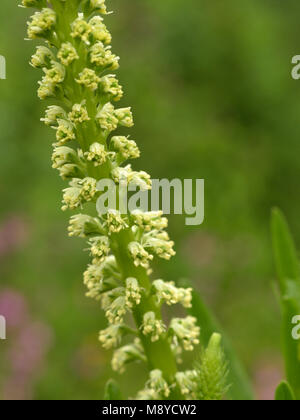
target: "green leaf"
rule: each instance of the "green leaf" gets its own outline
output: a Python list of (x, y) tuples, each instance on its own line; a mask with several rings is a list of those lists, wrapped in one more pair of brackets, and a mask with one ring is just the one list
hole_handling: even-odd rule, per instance
[(113, 379), (109, 379), (105, 387), (104, 400), (121, 400), (123, 399), (121, 393), (118, 383), (114, 380)]
[[(198, 323), (201, 328), (201, 342), (203, 346), (207, 346), (212, 335), (215, 332), (222, 334), (223, 347), (226, 359), (229, 364), (229, 368), (228, 383), (230, 384), (230, 388), (227, 394), (227, 397), (233, 400), (254, 400), (254, 394), (246, 372), (238, 358), (234, 350), (230, 341), (216, 320), (214, 316), (207, 307), (198, 293), (194, 290), (193, 295), (193, 307), (187, 310), (190, 314), (198, 319)], [(189, 281), (185, 279), (180, 282), (183, 287), (192, 287)]]
[(300, 274), (300, 267), (295, 246), (286, 221), (282, 213), (277, 209), (272, 210), (272, 220), (271, 224), (274, 256), (276, 267), (279, 279), (281, 294), (284, 295), (287, 290), (287, 280), (291, 280), (299, 284)]
[(300, 267), (295, 246), (286, 221), (282, 213), (276, 208), (272, 213), (272, 219), (271, 224), (273, 248), (276, 268), (279, 281), (280, 298), (282, 315), (282, 336), (286, 371), (286, 375), (289, 383), (292, 388), (297, 399), (300, 399), (300, 342), (296, 340), (292, 337), (292, 320), (295, 315), (300, 315)]
[(275, 395), (275, 400), (278, 401), (291, 401), (295, 400), (295, 397), (292, 389), (288, 383), (284, 381), (282, 381), (278, 387), (277, 387)]

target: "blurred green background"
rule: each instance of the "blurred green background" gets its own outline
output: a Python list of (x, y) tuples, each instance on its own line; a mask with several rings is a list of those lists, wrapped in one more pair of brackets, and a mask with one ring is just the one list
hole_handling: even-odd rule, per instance
[[(122, 57), (118, 74), (126, 93), (123, 103), (133, 107), (136, 123), (131, 135), (139, 144), (143, 156), (135, 165), (151, 173), (154, 178), (204, 178), (206, 182), (205, 222), (200, 228), (187, 228), (181, 216), (170, 216), (170, 234), (176, 242), (177, 257), (169, 263), (156, 265), (155, 275), (170, 280), (189, 276), (223, 325), (252, 378), (258, 398), (270, 398), (282, 374), (279, 327), (280, 315), (273, 288), (274, 276), (269, 230), (270, 208), (276, 204), (284, 211), (300, 245), (300, 199), (299, 195), (300, 153), (300, 83), (291, 78), (291, 58), (300, 52), (299, 0), (286, 0), (106, 0), (115, 13), (105, 20), (113, 35), (113, 51)], [(0, 342), (0, 398), (71, 399), (102, 399), (104, 383), (111, 376), (110, 353), (102, 350), (97, 339), (97, 333), (105, 324), (103, 313), (94, 301), (85, 298), (82, 275), (89, 258), (82, 241), (67, 238), (68, 215), (60, 211), (62, 182), (51, 168), (50, 157), (53, 132), (39, 122), (46, 105), (38, 100), (36, 93), (37, 81), (42, 75), (27, 65), (35, 44), (24, 40), (27, 11), (17, 7), (17, 1), (0, 0), (0, 54), (7, 59), (7, 80), (0, 81), (0, 304), (12, 316), (8, 321), (8, 340)], [(132, 366), (120, 380), (128, 396), (133, 396), (145, 379), (143, 367)]]

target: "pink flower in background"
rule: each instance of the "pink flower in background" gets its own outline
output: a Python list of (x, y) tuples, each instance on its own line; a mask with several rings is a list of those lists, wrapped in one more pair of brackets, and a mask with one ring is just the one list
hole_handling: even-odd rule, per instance
[(40, 374), (52, 341), (52, 332), (48, 326), (39, 321), (32, 320), (26, 300), (21, 294), (13, 290), (7, 289), (0, 291), (0, 312), (6, 319), (8, 330), (4, 357), (1, 358), (5, 361), (6, 376), (2, 382), (2, 388), (0, 392), (2, 399), (9, 400), (17, 400), (32, 399), (34, 396), (34, 385)]
[(281, 360), (279, 356), (277, 357), (271, 356), (262, 359), (258, 361), (255, 367), (255, 371), (254, 380), (255, 388), (258, 400), (274, 400), (274, 394), (277, 387), (281, 381), (284, 376)]
[(8, 254), (12, 252), (26, 241), (28, 234), (28, 228), (25, 222), (22, 217), (16, 215), (12, 215), (0, 225), (0, 257)]
[(27, 320), (28, 316), (28, 309), (27, 304), (24, 297), (18, 293), (12, 290), (8, 289), (0, 292), (0, 314), (4, 316), (6, 320), (8, 328), (14, 328), (19, 327), (24, 324)]

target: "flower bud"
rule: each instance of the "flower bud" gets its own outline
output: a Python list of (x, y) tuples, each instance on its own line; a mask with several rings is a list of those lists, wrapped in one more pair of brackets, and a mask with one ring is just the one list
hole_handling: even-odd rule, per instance
[(149, 263), (152, 259), (153, 261), (153, 256), (146, 251), (140, 243), (136, 242), (132, 242), (128, 245), (128, 249), (130, 254), (133, 259), (134, 265), (138, 267), (139, 266), (141, 266), (146, 269), (149, 267)]
[(146, 389), (152, 389), (155, 393), (159, 395), (167, 398), (170, 394), (170, 388), (168, 384), (164, 378), (163, 377), (162, 371), (158, 369), (157, 369), (150, 371), (150, 377), (146, 384)]
[(163, 213), (162, 211), (143, 212), (139, 210), (134, 210), (131, 214), (133, 220), (135, 224), (146, 232), (150, 232), (153, 229), (157, 230), (161, 230), (167, 228), (168, 224), (168, 222), (167, 218), (162, 217)]
[(75, 236), (84, 238), (93, 235), (98, 234), (104, 232), (100, 222), (98, 218), (95, 218), (91, 216), (82, 214), (78, 214), (71, 217), (68, 230), (69, 232), (69, 236)]
[(102, 14), (107, 14), (107, 9), (105, 4), (105, 0), (89, 0), (91, 8), (97, 10), (97, 12), (101, 13)]
[(141, 300), (141, 289), (137, 280), (138, 279), (132, 278), (127, 278), (126, 281), (126, 289), (125, 291), (126, 305), (128, 308), (132, 308), (135, 306), (140, 304)]
[(90, 49), (90, 62), (98, 67), (102, 67), (104, 69), (111, 70), (115, 70), (119, 68), (119, 57), (118, 57), (111, 52), (111, 47), (109, 46), (105, 47), (103, 43), (101, 41), (97, 41)]
[(146, 312), (148, 313), (144, 314), (142, 327), (141, 328), (143, 334), (146, 335), (150, 335), (151, 337), (151, 341), (154, 342), (159, 340), (161, 335), (166, 332), (166, 327), (163, 322), (162, 320), (156, 320), (154, 312)]
[(125, 127), (130, 128), (134, 125), (132, 112), (130, 107), (126, 108), (122, 108), (115, 110), (115, 116), (116, 116), (118, 120), (120, 125)]
[(114, 107), (111, 103), (107, 103), (99, 110), (96, 116), (97, 121), (98, 120), (100, 127), (104, 130), (108, 132), (111, 132), (117, 129), (118, 125), (118, 120), (115, 115), (114, 108)]
[(41, 12), (37, 12), (31, 17), (31, 21), (28, 24), (28, 28), (27, 32), (29, 39), (42, 38), (48, 38), (50, 32), (54, 27), (56, 23), (56, 15), (55, 11), (49, 8), (43, 8)]
[(176, 382), (182, 394), (188, 399), (195, 399), (195, 393), (197, 386), (197, 375), (196, 371), (187, 371), (183, 372), (177, 372), (175, 376), (176, 380)]
[(122, 339), (123, 333), (123, 325), (119, 324), (114, 324), (116, 325), (111, 325), (107, 328), (99, 332), (99, 340), (104, 348), (106, 349), (110, 349), (119, 345)]
[(121, 136), (115, 136), (111, 138), (111, 147), (114, 151), (118, 153), (121, 158), (122, 161), (130, 159), (134, 159), (140, 157), (140, 152), (135, 141), (131, 140), (130, 141), (127, 137)]
[(183, 344), (184, 349), (187, 351), (192, 351), (194, 348), (194, 346), (199, 344), (200, 329), (197, 325), (197, 319), (193, 317), (189, 316), (185, 318), (173, 318), (170, 325), (170, 329), (173, 333), (175, 337), (179, 340), (179, 342)]
[(118, 210), (111, 209), (107, 212), (106, 219), (106, 224), (110, 233), (118, 233), (122, 230), (128, 228), (127, 222), (123, 219), (121, 214)]
[(83, 14), (80, 13), (77, 19), (72, 23), (71, 27), (72, 29), (71, 36), (76, 39), (80, 39), (82, 41), (87, 44), (89, 44), (89, 37), (92, 31), (91, 25), (84, 20)]
[(50, 67), (51, 63), (55, 58), (55, 57), (51, 50), (48, 48), (44, 46), (37, 46), (35, 54), (31, 57), (31, 61), (30, 63), (33, 67), (38, 68)]
[(103, 93), (109, 95), (113, 101), (118, 101), (122, 98), (123, 94), (122, 86), (119, 85), (118, 80), (113, 76), (115, 75), (106, 75), (100, 79), (100, 82)]
[(64, 66), (68, 66), (74, 62), (74, 61), (79, 59), (79, 57), (75, 48), (70, 42), (67, 42), (62, 44), (60, 49), (57, 55), (61, 62)]
[(67, 115), (64, 109), (58, 106), (51, 105), (53, 106), (49, 106), (46, 110), (45, 118), (42, 118), (41, 121), (43, 121), (46, 125), (51, 126), (56, 126), (60, 118), (65, 118), (68, 116)]
[(74, 140), (76, 138), (74, 130), (74, 126), (69, 120), (65, 119), (57, 119), (58, 125), (56, 133), (57, 146), (62, 146), (68, 142)]
[(107, 256), (110, 251), (110, 246), (108, 237), (104, 236), (97, 236), (95, 237), (94, 237), (89, 240), (89, 244), (91, 253), (92, 256), (98, 260), (101, 261)]
[(85, 68), (79, 75), (79, 79), (75, 79), (77, 83), (82, 85), (89, 89), (89, 90), (93, 91), (97, 90), (98, 86), (99, 83), (101, 79), (96, 75), (95, 71), (88, 68)]
[(72, 110), (69, 114), (69, 119), (75, 124), (80, 124), (90, 120), (87, 110), (84, 104), (83, 103), (81, 104), (77, 104), (73, 105)]
[(65, 77), (65, 70), (64, 66), (57, 62), (53, 61), (51, 64), (51, 68), (47, 69), (44, 69), (45, 74), (44, 78), (46, 82), (52, 83), (54, 86), (63, 82)]
[(106, 25), (103, 22), (103, 18), (99, 16), (94, 16), (91, 20), (90, 18), (89, 24), (91, 28), (91, 32), (94, 40), (102, 42), (107, 45), (108, 44), (110, 44), (112, 39), (111, 35), (107, 29)]
[(146, 360), (143, 348), (138, 338), (131, 344), (129, 344), (120, 348), (114, 352), (112, 360), (112, 369), (117, 372), (123, 373), (127, 364), (131, 362), (142, 360), (144, 361)]
[(108, 154), (105, 149), (103, 145), (96, 142), (97, 143), (93, 143), (90, 147), (89, 152), (85, 152), (85, 157), (86, 155), (87, 160), (94, 163), (94, 166), (100, 166), (104, 164), (106, 162)]
[(172, 305), (180, 303), (186, 308), (190, 308), (192, 299), (192, 289), (190, 288), (186, 289), (182, 288), (177, 288), (173, 282), (165, 282), (162, 280), (155, 280), (153, 283), (153, 287), (155, 291), (155, 296), (159, 303), (164, 302), (168, 305)]
[(171, 260), (169, 259), (173, 256), (177, 253), (173, 250), (174, 242), (169, 240), (169, 236), (166, 232), (154, 230), (150, 232), (143, 235), (142, 242), (144, 248), (149, 249), (153, 253), (154, 253), (159, 257), (166, 260)]

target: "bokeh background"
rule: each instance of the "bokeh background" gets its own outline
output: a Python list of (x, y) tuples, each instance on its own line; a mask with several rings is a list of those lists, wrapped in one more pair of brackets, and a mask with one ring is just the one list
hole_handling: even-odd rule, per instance
[[(226, 330), (249, 373), (259, 399), (271, 398), (282, 373), (279, 326), (280, 316), (274, 289), (274, 274), (269, 229), (270, 209), (275, 205), (281, 207), (290, 222), (296, 241), (300, 245), (300, 209), (299, 186), (300, 162), (300, 83), (291, 78), (291, 58), (300, 52), (299, 0), (284, 0), (106, 0), (115, 13), (106, 20), (113, 34), (113, 49), (121, 58), (120, 79), (127, 93), (122, 103), (133, 106), (136, 124), (132, 132), (143, 153), (136, 166), (150, 172), (154, 178), (206, 178), (206, 217), (202, 227), (187, 228), (181, 216), (170, 216), (170, 232), (176, 243), (177, 257), (167, 264), (161, 263), (155, 267), (156, 276), (171, 280), (190, 277)], [(68, 215), (60, 211), (62, 182), (51, 168), (50, 157), (53, 132), (38, 122), (46, 107), (35, 95), (40, 74), (27, 65), (35, 43), (24, 42), (27, 11), (17, 7), (17, 1), (0, 0), (0, 53), (7, 59), (7, 80), (0, 80), (0, 311), (8, 319), (8, 340), (0, 342), (0, 397), (7, 399), (98, 399), (103, 397), (104, 384), (110, 376), (110, 353), (102, 350), (96, 334), (105, 323), (103, 314), (95, 302), (85, 298), (82, 274), (89, 259), (80, 240), (69, 239), (66, 234)], [(123, 377), (118, 378), (129, 396), (133, 396), (145, 379), (143, 367), (131, 366)]]

